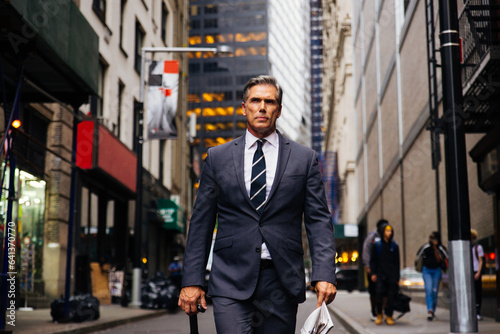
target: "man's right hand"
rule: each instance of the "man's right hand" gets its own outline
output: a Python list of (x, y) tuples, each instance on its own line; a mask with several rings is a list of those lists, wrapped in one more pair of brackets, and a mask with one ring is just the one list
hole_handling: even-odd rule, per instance
[(197, 310), (198, 300), (202, 301), (201, 302), (201, 306), (206, 310), (207, 306), (205, 298), (205, 293), (203, 289), (199, 286), (190, 286), (182, 288), (180, 293), (178, 305), (188, 316), (196, 315), (195, 314), (199, 313), (198, 308)]

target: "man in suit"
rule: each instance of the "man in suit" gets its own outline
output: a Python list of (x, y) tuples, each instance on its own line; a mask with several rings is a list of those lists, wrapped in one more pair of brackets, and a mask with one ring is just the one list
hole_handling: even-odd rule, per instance
[(312, 259), (312, 280), (317, 296), (317, 307), (331, 303), (336, 296), (335, 275), (335, 247), (331, 217), (327, 204), (316, 152), (284, 137), (276, 129), (276, 121), (281, 115), (282, 89), (276, 80), (269, 76), (259, 76), (248, 80), (243, 91), (242, 110), (247, 119), (247, 130), (245, 135), (225, 144), (209, 149), (203, 168), (197, 197), (190, 224), (184, 260), (184, 270), (179, 305), (188, 315), (196, 314), (198, 301), (206, 308), (205, 294), (203, 289), (205, 269), (210, 250), (214, 227), (218, 221), (208, 293), (212, 298), (217, 332), (230, 334), (241, 333), (295, 333), (297, 305), (305, 300), (305, 279), (301, 227), (304, 220)]

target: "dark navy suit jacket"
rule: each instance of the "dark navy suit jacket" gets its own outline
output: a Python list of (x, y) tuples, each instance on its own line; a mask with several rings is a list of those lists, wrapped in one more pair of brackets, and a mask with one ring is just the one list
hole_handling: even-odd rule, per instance
[(305, 299), (305, 280), (301, 226), (304, 220), (312, 259), (312, 273), (311, 282), (324, 281), (335, 283), (335, 246), (331, 216), (327, 204), (316, 152), (284, 137), (278, 131), (279, 147), (277, 168), (273, 184), (262, 214), (258, 214), (251, 202), (247, 193), (244, 180), (244, 161), (245, 135), (227, 143), (209, 149), (202, 171), (200, 184), (190, 224), (184, 260), (183, 286), (204, 285), (204, 274), (211, 245), (214, 228), (218, 220), (217, 233), (213, 251), (213, 260), (208, 293), (212, 296), (219, 296), (242, 300), (250, 298), (255, 289), (259, 275), (262, 242), (265, 242), (270, 252), (275, 268), (284, 287), (302, 303)]

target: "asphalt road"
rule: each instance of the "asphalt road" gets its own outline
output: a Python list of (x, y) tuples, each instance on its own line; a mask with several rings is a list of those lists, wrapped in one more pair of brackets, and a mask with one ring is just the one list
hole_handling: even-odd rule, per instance
[[(183, 334), (189, 334), (189, 318), (184, 312), (178, 311), (178, 312), (147, 320), (136, 322), (121, 326), (101, 331), (94, 333), (109, 334), (154, 334), (158, 333)], [(297, 325), (296, 334), (300, 334), (300, 330), (304, 322), (308, 316), (314, 309), (316, 302), (315, 294), (308, 293), (308, 297), (305, 303), (299, 305), (299, 309), (297, 317)], [(210, 305), (208, 309), (205, 313), (197, 315), (198, 320), (199, 334), (216, 334), (212, 310)], [(332, 319), (335, 325), (334, 329), (329, 332), (339, 334), (345, 334), (349, 333), (332, 314)]]

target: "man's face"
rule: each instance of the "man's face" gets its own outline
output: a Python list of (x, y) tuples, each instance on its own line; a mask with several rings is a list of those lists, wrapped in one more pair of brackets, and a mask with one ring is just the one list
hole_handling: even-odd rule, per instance
[(250, 133), (259, 138), (264, 138), (276, 130), (276, 120), (281, 116), (281, 107), (278, 103), (277, 96), (277, 91), (275, 87), (271, 85), (264, 84), (262, 85), (255, 85), (249, 89), (246, 101), (242, 102), (242, 108), (243, 114), (247, 119), (247, 126)]
[(387, 241), (388, 240), (391, 238), (392, 234), (392, 228), (388, 227), (386, 227), (386, 229), (384, 231), (384, 237)]

